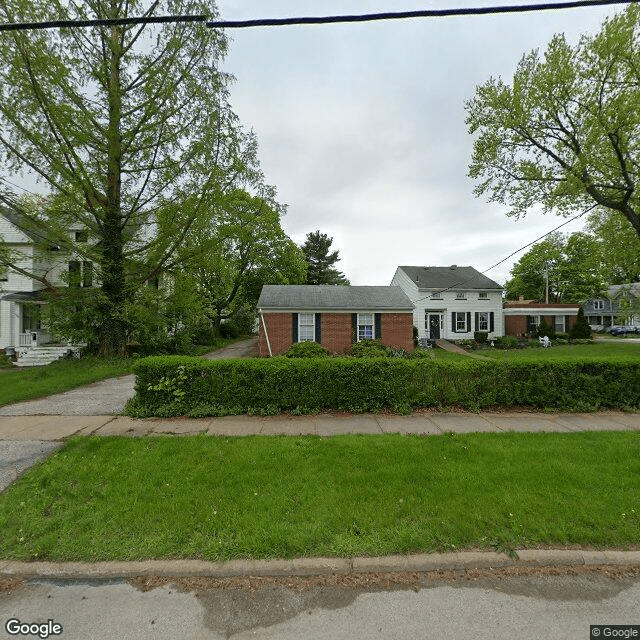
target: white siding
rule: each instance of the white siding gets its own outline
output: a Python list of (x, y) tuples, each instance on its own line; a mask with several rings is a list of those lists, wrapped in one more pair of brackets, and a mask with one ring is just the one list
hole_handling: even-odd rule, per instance
[(11, 223), (4, 216), (0, 215), (0, 242), (3, 242), (13, 244), (29, 244), (33, 241), (29, 238), (21, 231)]
[[(502, 309), (502, 290), (478, 290), (459, 288), (467, 293), (466, 299), (457, 299), (458, 290), (452, 289), (441, 293), (441, 299), (431, 299), (434, 290), (418, 289), (416, 283), (411, 280), (404, 271), (398, 268), (392, 280), (391, 285), (400, 286), (415, 306), (414, 311), (414, 325), (418, 328), (419, 338), (428, 337), (426, 325), (426, 311), (441, 311), (444, 315), (443, 329), (441, 337), (449, 340), (472, 339), (475, 331), (475, 312), (494, 312), (494, 331), (489, 334), (490, 338), (504, 335), (504, 323)], [(471, 313), (471, 326), (469, 331), (463, 333), (455, 332), (452, 325), (452, 312)], [(479, 299), (479, 291), (487, 292), (487, 299)]]

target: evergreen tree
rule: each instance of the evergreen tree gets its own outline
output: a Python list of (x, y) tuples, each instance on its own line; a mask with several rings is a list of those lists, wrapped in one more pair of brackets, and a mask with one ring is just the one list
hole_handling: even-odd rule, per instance
[(575, 339), (592, 338), (592, 332), (590, 327), (584, 314), (582, 307), (580, 307), (578, 311), (577, 318), (576, 322), (570, 331), (570, 337)]
[(308, 267), (306, 284), (313, 285), (325, 284), (334, 285), (349, 285), (350, 283), (343, 273), (339, 272), (333, 265), (340, 260), (337, 250), (330, 252), (333, 239), (322, 233), (318, 230), (307, 234), (305, 243), (301, 247), (306, 259)]

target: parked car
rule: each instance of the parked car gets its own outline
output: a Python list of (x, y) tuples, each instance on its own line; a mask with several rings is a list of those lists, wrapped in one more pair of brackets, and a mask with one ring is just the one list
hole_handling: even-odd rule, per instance
[(613, 326), (609, 328), (609, 332), (613, 335), (621, 335), (631, 333), (640, 333), (640, 327), (629, 325), (624, 325), (620, 326)]

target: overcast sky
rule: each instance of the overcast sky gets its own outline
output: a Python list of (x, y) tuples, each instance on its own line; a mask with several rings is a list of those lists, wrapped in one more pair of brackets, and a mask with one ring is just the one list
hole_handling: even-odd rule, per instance
[[(544, 49), (554, 33), (563, 32), (572, 43), (583, 33), (597, 31), (605, 17), (624, 8), (609, 6), (498, 16), (431, 18), (358, 24), (254, 28), (228, 31), (232, 42), (224, 68), (238, 78), (232, 90), (232, 105), (244, 124), (257, 134), (263, 171), (289, 209), (282, 226), (299, 245), (308, 232), (318, 229), (332, 236), (342, 258), (338, 266), (354, 285), (388, 285), (398, 265), (470, 265), (482, 271), (564, 221), (560, 217), (532, 213), (520, 221), (506, 216), (504, 208), (473, 196), (474, 182), (466, 177), (473, 144), (465, 124), (464, 101), (473, 97), (476, 86), (497, 75), (509, 81), (522, 54), (536, 48)], [(509, 4), (484, 0), (311, 0), (218, 0), (220, 18), (230, 20)], [(486, 274), (503, 285), (520, 254)], [(562, 231), (579, 230), (580, 222), (567, 225)]]

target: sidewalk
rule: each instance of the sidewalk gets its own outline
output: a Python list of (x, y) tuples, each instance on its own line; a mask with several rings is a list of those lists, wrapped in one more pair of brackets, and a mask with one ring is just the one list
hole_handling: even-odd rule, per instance
[(165, 434), (187, 435), (200, 433), (227, 436), (266, 435), (307, 435), (330, 436), (349, 433), (360, 434), (398, 433), (403, 434), (438, 435), (445, 433), (494, 432), (516, 431), (521, 432), (566, 432), (604, 430), (640, 430), (640, 413), (611, 412), (593, 413), (471, 413), (415, 413), (408, 415), (376, 414), (341, 415), (328, 413), (311, 416), (294, 416), (284, 415), (261, 417), (248, 415), (194, 419), (184, 418), (166, 419), (160, 418), (136, 419), (120, 416), (38, 415), (0, 416), (0, 440), (18, 441), (22, 440), (39, 441), (62, 440), (74, 435), (115, 435), (138, 436)]

